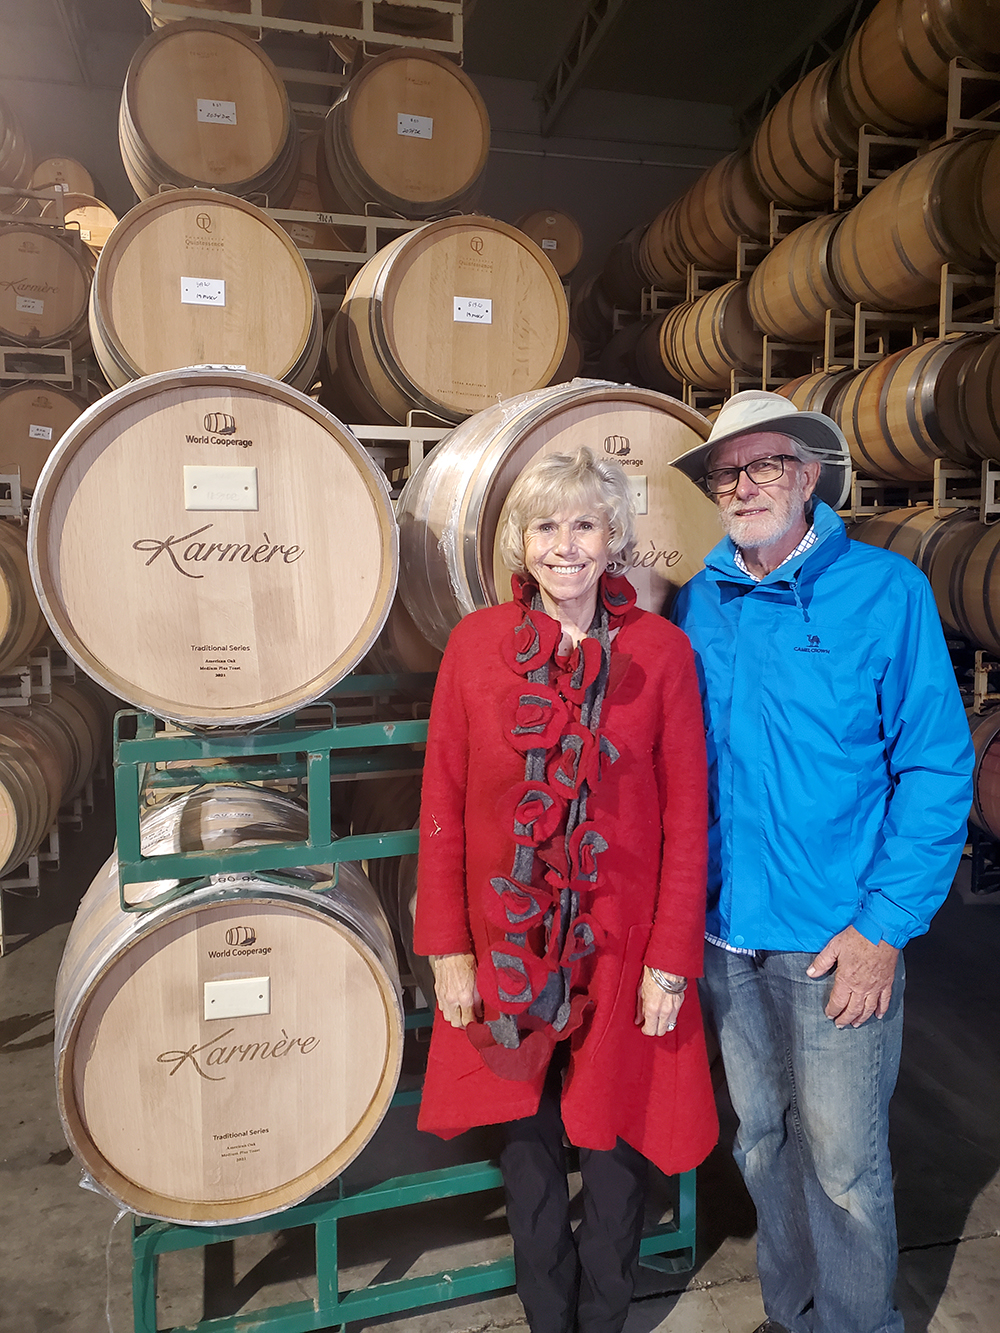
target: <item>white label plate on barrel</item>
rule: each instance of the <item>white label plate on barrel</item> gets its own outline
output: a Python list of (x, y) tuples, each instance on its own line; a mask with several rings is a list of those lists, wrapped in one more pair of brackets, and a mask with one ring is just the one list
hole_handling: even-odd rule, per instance
[(468, 322), (482, 324), (492, 324), (492, 298), (460, 297), (455, 296), (454, 301), (454, 322)]
[(17, 296), (15, 302), (17, 311), (30, 314), (44, 314), (45, 300), (21, 296)]
[(226, 284), (224, 279), (217, 279), (181, 276), (181, 304), (198, 305), (207, 305), (224, 307), (226, 303)]
[(397, 134), (404, 137), (414, 137), (430, 140), (433, 136), (433, 118), (419, 115), (399, 113), (397, 117)]
[(52, 441), (53, 431), (51, 427), (33, 424), (29, 425), (29, 438), (48, 441)]
[(237, 125), (236, 103), (231, 101), (198, 98), (197, 103), (197, 118), (199, 122), (232, 125)]
[(548, 251), (555, 251), (558, 247), (558, 243), (556, 239), (548, 238), (543, 238), (541, 242), (541, 249)]

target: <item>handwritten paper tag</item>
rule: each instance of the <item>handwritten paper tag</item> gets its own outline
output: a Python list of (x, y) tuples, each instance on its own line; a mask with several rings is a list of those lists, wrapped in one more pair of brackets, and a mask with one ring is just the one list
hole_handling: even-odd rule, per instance
[(468, 322), (482, 324), (492, 324), (492, 300), (488, 298), (454, 297), (454, 322)]
[(181, 300), (182, 304), (205, 305), (224, 307), (226, 303), (225, 289), (226, 285), (225, 280), (185, 277), (181, 276)]
[(433, 138), (433, 118), (418, 115), (397, 113), (397, 134), (401, 136), (428, 139)]
[(29, 438), (48, 441), (52, 441), (53, 431), (51, 427), (33, 424), (29, 424)]
[(232, 125), (237, 125), (236, 102), (229, 101), (198, 98), (197, 103), (197, 118), (199, 122)]

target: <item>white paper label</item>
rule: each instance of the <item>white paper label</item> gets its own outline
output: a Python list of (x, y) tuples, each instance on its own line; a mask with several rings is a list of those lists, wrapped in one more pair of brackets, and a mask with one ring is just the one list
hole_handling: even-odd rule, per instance
[(288, 226), (288, 233), (291, 237), (295, 241), (305, 245), (314, 245), (316, 238), (316, 232), (315, 228), (301, 224), (291, 222)]
[(397, 113), (397, 134), (406, 137), (415, 137), (430, 140), (433, 136), (433, 118), (418, 115)]
[(541, 241), (541, 248), (546, 251), (555, 250), (559, 247), (556, 239), (548, 238), (543, 238)]
[(70, 188), (68, 183), (62, 182), (64, 183), (54, 183), (53, 188), (57, 191), (64, 193), (69, 193)]
[(199, 122), (233, 125), (237, 125), (236, 102), (229, 101), (198, 98), (197, 103), (197, 118)]
[(225, 289), (225, 280), (185, 277), (181, 276), (181, 302), (185, 304), (220, 306), (225, 306), (226, 302)]
[(48, 441), (52, 441), (53, 432), (51, 427), (33, 424), (29, 425), (29, 438)]
[(21, 296), (17, 296), (15, 302), (16, 310), (20, 312), (37, 315), (44, 313), (44, 300)]
[(492, 300), (488, 298), (456, 297), (454, 299), (454, 322), (469, 322), (481, 324), (492, 324)]
[(91, 229), (81, 229), (80, 234), (82, 241), (91, 241)]

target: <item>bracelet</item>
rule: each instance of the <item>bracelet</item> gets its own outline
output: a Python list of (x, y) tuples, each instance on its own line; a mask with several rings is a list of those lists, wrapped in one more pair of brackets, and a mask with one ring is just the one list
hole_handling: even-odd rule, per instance
[(650, 973), (655, 983), (664, 991), (670, 994), (681, 994), (686, 990), (688, 983), (687, 978), (681, 978), (680, 982), (670, 980), (664, 972), (658, 969), (650, 968)]

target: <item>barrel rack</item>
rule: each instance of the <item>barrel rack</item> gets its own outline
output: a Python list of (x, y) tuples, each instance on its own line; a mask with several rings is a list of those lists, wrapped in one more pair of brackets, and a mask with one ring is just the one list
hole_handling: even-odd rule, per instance
[[(361, 712), (354, 700), (372, 703), (371, 713), (399, 690), (427, 689), (434, 676), (357, 676), (343, 679), (318, 707), (329, 709), (328, 726), (315, 727), (315, 708), (248, 733), (225, 731), (173, 732), (144, 711), (122, 710), (115, 718), (114, 779), (122, 909), (140, 913), (196, 887), (208, 877), (267, 872), (278, 875), (283, 867), (403, 855), (417, 852), (417, 830), (333, 837), (330, 780), (420, 769), (428, 721), (401, 715), (390, 720), (343, 720)], [(317, 1297), (232, 1316), (209, 1318), (183, 1328), (183, 1333), (307, 1333), (514, 1287), (512, 1257), (344, 1290), (339, 1283), (338, 1224), (344, 1219), (501, 1188), (502, 1179), (496, 1162), (481, 1161), (387, 1179), (355, 1192), (345, 1188), (341, 1177), (309, 1200), (268, 1217), (226, 1226), (188, 1226), (134, 1216), (132, 1231), (134, 1333), (181, 1333), (157, 1327), (158, 1256), (298, 1227), (315, 1228)], [(143, 857), (138, 826), (142, 806), (167, 791), (218, 781), (302, 783), (308, 803), (308, 838), (304, 841)], [(664, 1273), (684, 1272), (693, 1267), (696, 1217), (695, 1171), (678, 1176), (672, 1216), (647, 1230), (640, 1244), (640, 1264)], [(127, 886), (159, 878), (179, 879), (179, 887), (141, 903), (128, 902)], [(407, 1013), (407, 1030), (429, 1027), (432, 1017), (425, 1008)], [(416, 1088), (397, 1091), (391, 1108), (418, 1104), (421, 1092)]]

